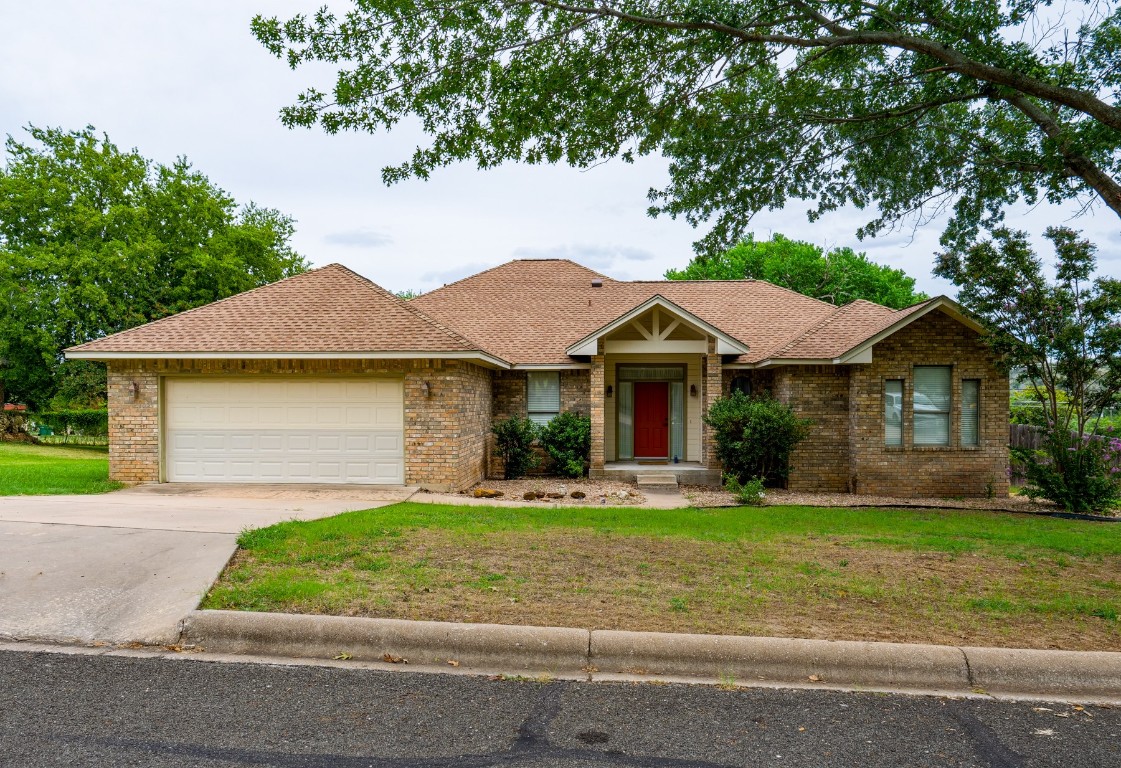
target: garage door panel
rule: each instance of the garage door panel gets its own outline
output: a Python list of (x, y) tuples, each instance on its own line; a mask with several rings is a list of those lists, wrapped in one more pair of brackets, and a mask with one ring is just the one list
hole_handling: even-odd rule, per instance
[(246, 379), (242, 380), (170, 379), (166, 380), (164, 410), (168, 481), (246, 482), (315, 482), (402, 483), (404, 466), (403, 415), (403, 388), (401, 380), (346, 379), (336, 380)]

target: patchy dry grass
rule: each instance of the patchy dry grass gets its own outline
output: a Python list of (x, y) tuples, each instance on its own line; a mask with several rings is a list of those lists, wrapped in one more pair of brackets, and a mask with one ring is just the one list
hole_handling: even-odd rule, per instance
[(1121, 529), (1112, 525), (977, 512), (780, 507), (708, 510), (570, 509), (558, 510), (401, 504), (317, 521), (287, 523), (243, 534), (237, 557), (206, 600), (204, 607), (422, 619), (666, 631), (1077, 649), (1121, 650)]

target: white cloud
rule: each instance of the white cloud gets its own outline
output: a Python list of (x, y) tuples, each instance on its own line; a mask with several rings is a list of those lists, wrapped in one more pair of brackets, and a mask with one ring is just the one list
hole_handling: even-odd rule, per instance
[(333, 232), (324, 237), (323, 241), (329, 244), (354, 247), (375, 248), (386, 246), (393, 242), (392, 237), (382, 232), (366, 229)]

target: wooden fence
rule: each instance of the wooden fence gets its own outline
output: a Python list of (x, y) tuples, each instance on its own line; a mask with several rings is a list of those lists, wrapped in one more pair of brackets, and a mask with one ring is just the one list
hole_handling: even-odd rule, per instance
[(1010, 424), (1009, 443), (1009, 447), (1015, 449), (1027, 449), (1034, 450), (1042, 448), (1044, 440), (1044, 429), (1040, 426), (1020, 424)]
[[(1032, 425), (1010, 424), (1009, 435), (1009, 448), (1014, 449), (1020, 449), (1037, 450), (1043, 447), (1045, 436), (1045, 431), (1043, 427)], [(1010, 462), (1012, 483), (1020, 484), (1024, 481), (1023, 468), (1019, 462), (1012, 458)], [(1095, 435), (1090, 439), (1099, 440), (1107, 440), (1112, 438), (1101, 435)], [(1112, 463), (1116, 467), (1121, 467), (1121, 456)]]

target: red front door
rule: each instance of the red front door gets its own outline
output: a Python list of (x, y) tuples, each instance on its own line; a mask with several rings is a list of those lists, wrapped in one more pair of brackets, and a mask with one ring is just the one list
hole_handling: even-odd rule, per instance
[(665, 382), (634, 382), (634, 457), (668, 458), (669, 414), (669, 385)]

